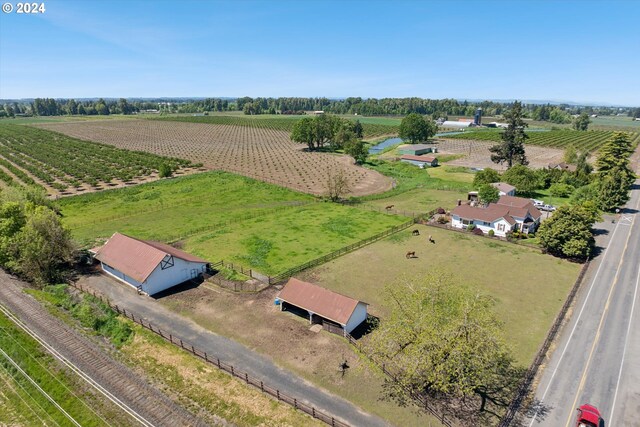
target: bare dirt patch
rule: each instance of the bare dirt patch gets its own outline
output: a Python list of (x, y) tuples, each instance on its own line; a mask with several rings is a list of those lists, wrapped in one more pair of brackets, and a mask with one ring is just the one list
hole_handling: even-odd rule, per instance
[[(489, 148), (497, 143), (493, 142), (456, 139), (437, 139), (439, 153), (447, 154), (463, 154), (465, 157), (448, 162), (447, 165), (486, 168), (491, 168), (502, 171), (506, 170), (506, 165), (495, 164), (491, 160)], [(525, 145), (526, 156), (530, 163), (529, 166), (533, 168), (540, 168), (547, 167), (549, 163), (558, 163), (563, 161), (564, 154), (563, 150), (532, 145)]]
[(351, 185), (351, 195), (358, 196), (379, 193), (391, 189), (392, 180), (377, 172), (356, 166), (349, 156), (305, 151), (305, 145), (293, 143), (289, 138), (289, 133), (270, 129), (239, 126), (187, 123), (168, 121), (140, 120), (108, 121), (72, 123), (48, 123), (37, 126), (82, 139), (100, 142), (126, 149), (144, 151), (165, 156), (176, 157), (202, 163), (208, 168), (228, 171), (308, 193), (319, 195), (326, 193), (327, 172), (340, 169), (344, 170)]

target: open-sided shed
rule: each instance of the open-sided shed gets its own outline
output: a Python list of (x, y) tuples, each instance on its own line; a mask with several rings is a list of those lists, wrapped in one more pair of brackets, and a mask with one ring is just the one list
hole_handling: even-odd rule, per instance
[(367, 304), (363, 302), (340, 294), (310, 283), (291, 278), (279, 294), (277, 298), (283, 311), (292, 308), (307, 311), (310, 323), (328, 324), (342, 328), (345, 334), (350, 333), (367, 319)]

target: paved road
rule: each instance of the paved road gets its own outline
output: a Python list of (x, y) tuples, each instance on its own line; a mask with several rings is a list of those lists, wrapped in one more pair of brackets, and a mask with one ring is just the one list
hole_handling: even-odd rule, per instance
[(166, 308), (152, 298), (138, 295), (132, 288), (116, 283), (111, 279), (101, 275), (95, 275), (82, 279), (82, 285), (90, 287), (99, 293), (109, 298), (111, 302), (143, 318), (168, 333), (198, 347), (212, 356), (232, 365), (237, 369), (244, 371), (273, 387), (353, 426), (363, 426), (380, 427), (389, 425), (384, 420), (364, 412), (348, 401), (318, 388), (289, 371), (278, 367), (269, 359), (234, 341), (207, 330), (190, 320)]
[(605, 421), (605, 426), (640, 426), (640, 212), (640, 180), (637, 180), (631, 192), (631, 199), (614, 224), (599, 224), (610, 231), (599, 237), (599, 245), (604, 245), (603, 251), (593, 262), (574, 306), (570, 321), (566, 324), (538, 385), (536, 396), (543, 408), (525, 422), (529, 426), (550, 426), (559, 427), (575, 425), (576, 408), (584, 403), (590, 403), (599, 408)]

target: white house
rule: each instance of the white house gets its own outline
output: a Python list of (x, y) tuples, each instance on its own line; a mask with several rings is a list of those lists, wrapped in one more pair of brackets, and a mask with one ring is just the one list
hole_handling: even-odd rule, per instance
[(491, 183), (492, 186), (498, 189), (500, 197), (501, 196), (507, 195), (510, 196), (515, 196), (516, 189), (517, 188), (507, 183), (501, 182), (497, 182), (495, 183)]
[(491, 229), (496, 236), (504, 237), (508, 231), (520, 231), (526, 233), (535, 232), (540, 222), (541, 212), (535, 208), (529, 199), (510, 196), (502, 196), (497, 203), (491, 203), (486, 206), (480, 206), (476, 207), (469, 205), (461, 205), (456, 207), (452, 212), (451, 226), (457, 228), (464, 229), (470, 225), (474, 225), (485, 233), (489, 233)]
[(206, 271), (207, 261), (162, 243), (136, 239), (120, 233), (116, 233), (96, 252), (95, 259), (100, 260), (103, 271), (113, 277), (149, 295), (155, 294), (186, 281), (197, 277)]
[(277, 297), (282, 312), (291, 306), (307, 311), (310, 323), (330, 324), (341, 327), (345, 334), (350, 333), (367, 319), (367, 304), (334, 292), (310, 283), (291, 278)]

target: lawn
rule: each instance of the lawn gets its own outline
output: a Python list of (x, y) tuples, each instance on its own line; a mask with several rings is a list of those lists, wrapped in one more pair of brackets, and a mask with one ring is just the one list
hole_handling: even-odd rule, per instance
[(92, 245), (96, 238), (108, 238), (116, 231), (131, 233), (137, 237), (167, 240), (187, 234), (208, 224), (214, 225), (253, 214), (263, 213), (291, 204), (314, 201), (311, 196), (241, 176), (218, 171), (164, 180), (132, 187), (82, 195), (59, 200), (57, 204), (62, 213), (64, 224), (71, 229), (74, 238), (84, 245)]
[(273, 275), (327, 254), (407, 221), (404, 217), (329, 203), (317, 203), (311, 205), (287, 210), (219, 228), (213, 231), (189, 237), (184, 242), (185, 250), (210, 260), (216, 261), (221, 259), (253, 268), (265, 274)]
[(371, 236), (406, 221), (404, 217), (329, 203), (314, 202), (313, 197), (276, 186), (225, 172), (210, 172), (127, 188), (67, 198), (57, 202), (62, 214), (64, 224), (71, 229), (73, 237), (86, 247), (101, 242), (117, 231), (139, 238), (171, 242), (180, 240), (186, 250), (213, 262), (223, 259), (257, 270), (265, 274), (275, 274)]
[[(462, 282), (475, 287), (493, 297), (496, 302), (495, 308), (499, 317), (504, 323), (504, 332), (518, 362), (526, 366), (531, 362), (577, 276), (581, 266), (541, 254), (539, 250), (481, 237), (425, 226), (417, 226), (422, 236), (413, 237), (410, 228), (304, 273), (301, 278), (333, 290), (362, 300), (370, 304), (370, 312), (384, 319), (388, 312), (383, 291), (385, 286), (394, 283), (401, 275), (418, 276), (436, 266), (452, 273)], [(416, 251), (417, 259), (405, 259), (406, 251)], [(435, 244), (427, 243), (428, 235), (434, 236)]]
[(458, 200), (466, 200), (467, 197), (465, 192), (418, 188), (382, 199), (368, 201), (363, 204), (366, 206), (373, 206), (379, 209), (383, 209), (387, 206), (394, 205), (394, 209), (400, 213), (405, 213), (408, 215), (426, 213), (434, 209), (441, 207), (448, 210), (456, 206)]

